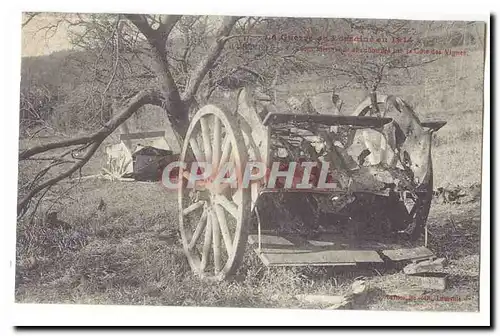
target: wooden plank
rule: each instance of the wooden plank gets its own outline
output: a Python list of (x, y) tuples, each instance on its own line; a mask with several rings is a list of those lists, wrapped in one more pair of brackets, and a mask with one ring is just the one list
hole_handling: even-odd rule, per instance
[(258, 235), (254, 233), (249, 235), (249, 242), (254, 248), (266, 266), (297, 266), (316, 265), (320, 266), (349, 265), (355, 265), (358, 263), (382, 263), (381, 254), (386, 256), (393, 261), (407, 261), (418, 262), (424, 260), (428, 260), (435, 257), (434, 252), (423, 246), (411, 248), (406, 248), (399, 244), (381, 244), (374, 241), (359, 242), (345, 241), (336, 235), (331, 235), (325, 234), (319, 239), (314, 239), (308, 240), (303, 238), (292, 236), (280, 236), (269, 231), (264, 231), (261, 236), (261, 249), (258, 251)]
[(310, 245), (318, 247), (333, 246), (338, 245), (335, 242), (327, 241), (307, 240)]
[(269, 125), (282, 123), (307, 122), (332, 126), (341, 125), (363, 126), (368, 127), (380, 127), (392, 121), (392, 118), (382, 118), (367, 116), (346, 116), (336, 115), (318, 114), (314, 115), (306, 114), (280, 113), (268, 113), (263, 122), (264, 125)]
[[(353, 261), (348, 261), (343, 258), (342, 254), (335, 255), (332, 253), (327, 259), (323, 254), (323, 259), (319, 258), (316, 254), (316, 258), (304, 259), (304, 255), (292, 254), (276, 254), (258, 253), (258, 255), (262, 261), (266, 266), (354, 266), (357, 264)], [(330, 251), (333, 252), (340, 252), (338, 251)]]
[(257, 251), (259, 256), (266, 266), (300, 266), (321, 265), (325, 266), (354, 265), (359, 262), (384, 262), (375, 251), (361, 251), (339, 250), (320, 250), (316, 251), (310, 250), (298, 250), (262, 249), (260, 253)]
[(165, 135), (165, 131), (152, 131), (148, 132), (131, 133), (125, 134), (120, 134), (120, 140), (125, 140), (140, 139), (147, 138), (160, 137), (164, 137)]
[(359, 262), (383, 262), (378, 253), (374, 250), (368, 250), (342, 249), (339, 245), (334, 242), (301, 239), (296, 237), (292, 238), (287, 238), (273, 234), (267, 233), (261, 234), (261, 250), (258, 249), (258, 234), (250, 234), (248, 239), (249, 243), (253, 246), (261, 259), (266, 266), (305, 266), (309, 265), (314, 266), (355, 265)]
[(383, 250), (382, 253), (390, 259), (394, 261), (411, 260), (419, 260), (425, 258), (429, 258), (434, 256), (433, 252), (425, 247), (421, 246), (422, 247), (411, 248), (407, 248), (391, 250)]
[[(280, 236), (268, 234), (261, 234), (261, 243), (262, 245), (273, 246), (294, 246), (294, 244), (285, 238)], [(258, 244), (258, 235), (256, 234), (250, 234), (248, 238), (249, 243), (252, 244)]]
[(421, 288), (419, 289), (434, 290), (445, 290), (447, 285), (447, 274), (443, 273), (430, 273), (427, 274), (408, 275), (408, 281), (411, 286)]
[(368, 250), (364, 251), (355, 251), (347, 250), (348, 252), (352, 254), (354, 258), (357, 263), (366, 262), (378, 262), (382, 263), (383, 261), (377, 252), (375, 251)]
[(403, 272), (406, 274), (433, 273), (440, 272), (444, 272), (444, 268), (445, 258), (440, 258), (435, 260), (426, 260), (419, 262), (415, 262), (408, 265), (404, 267)]

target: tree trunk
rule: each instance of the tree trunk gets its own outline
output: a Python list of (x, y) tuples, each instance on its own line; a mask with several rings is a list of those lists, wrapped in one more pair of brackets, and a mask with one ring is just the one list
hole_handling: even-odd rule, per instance
[(189, 125), (189, 109), (201, 84), (209, 69), (212, 67), (222, 51), (227, 40), (227, 36), (231, 31), (233, 27), (240, 17), (224, 17), (221, 26), (215, 36), (215, 40), (209, 48), (205, 56), (196, 67), (189, 78), (186, 88), (181, 97), (178, 87), (170, 71), (169, 64), (167, 58), (166, 42), (171, 31), (174, 26), (180, 18), (180, 16), (165, 16), (162, 23), (157, 29), (153, 29), (149, 24), (143, 15), (131, 14), (127, 14), (126, 16), (141, 32), (146, 38), (152, 49), (154, 60), (154, 67), (164, 99), (163, 106), (167, 113), (168, 117), (173, 129), (180, 137), (184, 137)]
[(170, 71), (165, 48), (168, 37), (173, 27), (181, 17), (173, 15), (164, 17), (163, 22), (157, 29), (153, 29), (149, 24), (145, 16), (137, 14), (127, 14), (126, 16), (139, 30), (146, 38), (152, 50), (154, 60), (153, 67), (158, 79), (159, 87), (164, 98), (162, 106), (166, 111), (172, 127), (177, 133), (183, 137), (189, 124), (189, 112), (187, 104), (181, 100), (178, 88)]
[(165, 53), (158, 50), (159, 46), (154, 48), (155, 62), (154, 67), (158, 77), (162, 94), (164, 98), (163, 105), (173, 129), (183, 138), (189, 125), (189, 106), (181, 98), (176, 84), (171, 74)]

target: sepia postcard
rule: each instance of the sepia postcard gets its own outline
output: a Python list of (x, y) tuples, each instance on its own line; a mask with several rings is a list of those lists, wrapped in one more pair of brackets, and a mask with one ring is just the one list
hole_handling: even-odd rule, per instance
[(271, 308), (335, 311), (479, 312), (482, 214), (482, 159), (487, 21), (465, 21), (254, 16), (175, 15), (165, 14), (23, 12), (22, 26), (15, 279), (15, 303), (41, 304)]

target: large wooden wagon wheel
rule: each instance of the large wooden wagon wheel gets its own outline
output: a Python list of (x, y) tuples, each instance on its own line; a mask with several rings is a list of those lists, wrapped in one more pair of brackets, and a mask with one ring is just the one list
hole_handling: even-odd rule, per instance
[[(407, 222), (408, 225), (403, 232), (409, 240), (414, 241), (419, 239), (425, 231), (427, 219), (429, 214), (433, 195), (433, 179), (432, 162), (430, 159), (427, 181), (420, 186), (419, 190), (411, 195), (402, 196), (400, 200), (404, 205), (409, 215)], [(427, 237), (425, 237), (426, 242), (427, 244)]]
[[(392, 199), (388, 205), (388, 210), (399, 223), (394, 223), (398, 228), (403, 237), (411, 241), (415, 241), (419, 239), (425, 231), (427, 219), (429, 214), (433, 195), (433, 179), (432, 158), (430, 158), (427, 176), (425, 181), (419, 186), (418, 190), (412, 193), (404, 192), (400, 193), (396, 199)], [(367, 97), (355, 110), (353, 115), (362, 116), (374, 116), (373, 109), (370, 97)], [(377, 104), (381, 115), (385, 115), (387, 95), (377, 95)]]
[[(186, 163), (186, 168), (180, 170), (179, 178), (183, 180), (178, 191), (180, 231), (184, 250), (190, 265), (194, 272), (204, 278), (216, 279), (221, 280), (234, 273), (242, 259), (248, 235), (247, 227), (250, 214), (250, 188), (242, 188), (241, 175), (247, 161), (247, 153), (244, 140), (233, 116), (213, 105), (207, 105), (199, 110), (192, 119), (185, 138), (181, 154), (181, 161)], [(212, 164), (212, 176), (190, 186), (188, 182), (193, 176), (190, 168), (194, 163), (201, 167), (204, 161)], [(213, 180), (224, 166), (233, 167), (222, 174), (226, 178), (233, 176), (237, 177), (234, 183), (217, 183)], [(203, 169), (194, 172), (200, 175), (204, 173)]]

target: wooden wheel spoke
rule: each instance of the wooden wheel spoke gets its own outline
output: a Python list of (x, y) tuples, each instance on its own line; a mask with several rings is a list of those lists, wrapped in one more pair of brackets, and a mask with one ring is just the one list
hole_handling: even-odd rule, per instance
[(232, 199), (235, 204), (240, 204), (242, 200), (242, 190), (243, 189), (239, 188), (234, 193), (232, 196)]
[[(195, 180), (194, 183), (194, 190), (196, 190), (201, 191), (206, 190), (206, 186), (207, 182), (204, 180)], [(194, 178), (193, 174), (186, 170), (185, 170), (183, 171), (182, 172), (182, 177), (188, 181), (191, 181), (192, 178)]]
[(206, 203), (203, 201), (199, 201), (192, 204), (183, 210), (183, 215), (187, 215), (192, 212), (198, 209), (204, 205)]
[(212, 161), (212, 146), (210, 140), (210, 135), (207, 117), (205, 116), (200, 119), (201, 130), (202, 132), (203, 145), (205, 154), (205, 158), (207, 163), (211, 163)]
[(213, 250), (214, 264), (215, 272), (218, 273), (221, 269), (221, 255), (220, 244), (221, 246), (220, 231), (219, 226), (217, 222), (217, 218), (215, 213), (212, 211), (210, 211), (210, 215), (212, 218), (211, 222), (213, 239), (212, 240)]
[(219, 204), (235, 218), (238, 219), (238, 207), (234, 202), (229, 200), (223, 195), (218, 195), (216, 196), (215, 201)]
[[(251, 197), (250, 190), (245, 189), (238, 191), (241, 167), (247, 162), (248, 152), (247, 145), (249, 138), (245, 138), (237, 118), (233, 115), (213, 105), (207, 105), (199, 110), (192, 118), (185, 137), (180, 157), (180, 161), (194, 164), (198, 163), (199, 170), (192, 171), (196, 166), (179, 169), (182, 182), (178, 191), (179, 217), (179, 226), (184, 252), (193, 271), (202, 277), (220, 280), (234, 274), (242, 260), (248, 233), (246, 227), (250, 218)], [(200, 172), (209, 172), (205, 170), (210, 168), (211, 178), (198, 180)], [(202, 163), (208, 165), (204, 170)]]
[(255, 204), (255, 202), (256, 202), (259, 195), (259, 182), (253, 181), (251, 184), (251, 197), (252, 203), (251, 201), (252, 207), (251, 207), (252, 209)]
[(215, 116), (214, 115), (213, 134), (213, 142), (212, 161), (213, 169), (218, 169), (217, 165), (219, 164), (221, 148), (220, 146), (221, 144), (221, 126), (220, 119)]
[(230, 138), (227, 134), (226, 136), (223, 143), (223, 149), (221, 157), (219, 163), (219, 167), (222, 167), (224, 163), (226, 163), (228, 160), (230, 156), (232, 151), (231, 150), (232, 148)]
[(208, 259), (209, 257), (212, 238), (212, 219), (211, 221), (212, 216), (208, 214), (207, 218), (207, 222), (205, 231), (204, 242), (202, 251), (201, 266), (200, 264), (201, 271), (204, 271), (208, 263)]
[(410, 212), (409, 213), (410, 217), (414, 217), (417, 211), (421, 205), (421, 202), (419, 200), (415, 200)]
[(205, 156), (203, 152), (201, 150), (196, 139), (195, 138), (191, 138), (189, 141), (189, 143), (190, 145), (196, 160), (199, 162), (205, 162)]
[(196, 243), (200, 237), (205, 227), (206, 227), (207, 221), (208, 212), (206, 208), (205, 208), (197, 224), (196, 228), (194, 232), (191, 240), (188, 247), (191, 250), (195, 247)]
[(218, 222), (222, 236), (226, 249), (228, 255), (229, 257), (232, 253), (233, 248), (232, 243), (232, 239), (227, 225), (226, 218), (223, 208), (218, 204), (215, 204), (214, 208), (217, 222)]

